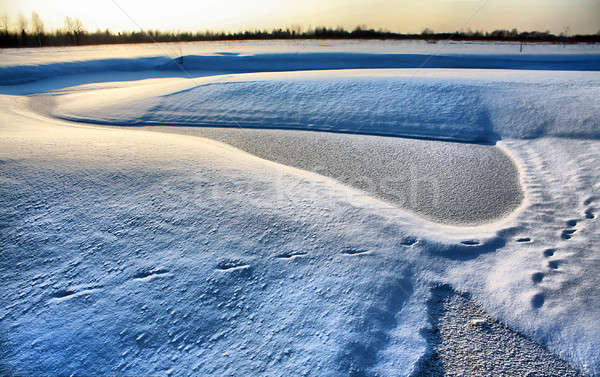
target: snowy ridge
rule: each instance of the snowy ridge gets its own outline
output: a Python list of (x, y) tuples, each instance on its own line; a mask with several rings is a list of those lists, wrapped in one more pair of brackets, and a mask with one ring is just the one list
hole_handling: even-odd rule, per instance
[(600, 139), (600, 78), (596, 73), (574, 72), (556, 72), (549, 81), (546, 72), (487, 70), (427, 70), (403, 70), (356, 70), (245, 74), (190, 79), (151, 80), (137, 89), (133, 87), (81, 91), (55, 97), (56, 106), (49, 110), (53, 115), (66, 120), (113, 125), (162, 125), (302, 129), (382, 135), (404, 136), (473, 142), (493, 143), (504, 138), (524, 139), (547, 136)]
[(457, 54), (439, 54), (435, 51), (431, 54), (387, 54), (347, 52), (270, 53), (242, 55), (225, 53), (206, 55), (189, 55), (174, 59), (163, 56), (148, 57), (88, 60), (31, 65), (0, 66), (0, 85), (15, 85), (54, 77), (77, 74), (107, 72), (135, 72), (152, 71), (171, 72), (181, 75), (193, 75), (196, 71), (230, 73), (266, 72), (311, 70), (398, 68), (447, 68), (541, 70), (582, 71), (600, 71), (600, 54), (529, 55)]

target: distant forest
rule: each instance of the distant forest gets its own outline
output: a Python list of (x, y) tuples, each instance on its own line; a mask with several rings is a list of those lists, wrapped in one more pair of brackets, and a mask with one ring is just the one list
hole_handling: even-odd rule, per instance
[(508, 30), (496, 30), (491, 32), (475, 31), (460, 31), (449, 33), (437, 33), (428, 28), (417, 34), (406, 34), (368, 28), (364, 26), (358, 26), (350, 31), (340, 28), (318, 27), (304, 31), (299, 26), (282, 29), (235, 32), (218, 32), (208, 31), (192, 32), (151, 30), (145, 31), (130, 31), (114, 33), (109, 30), (90, 32), (86, 30), (80, 20), (67, 17), (63, 28), (50, 32), (45, 31), (43, 22), (34, 11), (30, 20), (20, 15), (16, 29), (9, 29), (7, 16), (0, 18), (0, 48), (113, 44), (159, 42), (215, 41), (238, 40), (312, 39), (380, 39), (403, 40), (426, 40), (432, 43), (442, 40), (541, 42), (577, 43), (581, 42), (600, 43), (600, 31), (592, 35), (570, 35), (563, 33), (556, 35), (549, 32)]

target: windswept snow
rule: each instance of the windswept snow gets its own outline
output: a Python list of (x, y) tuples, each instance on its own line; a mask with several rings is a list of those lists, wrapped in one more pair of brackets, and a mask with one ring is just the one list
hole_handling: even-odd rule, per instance
[(124, 72), (137, 75), (140, 79), (147, 75), (193, 77), (210, 72), (233, 73), (337, 69), (430, 68), (507, 69), (542, 70), (600, 71), (600, 49), (597, 44), (548, 44), (492, 43), (440, 41), (434, 45), (421, 41), (323, 41), (258, 41), (177, 43), (113, 46), (92, 46), (34, 49), (5, 49), (0, 64), (0, 85), (11, 85), (64, 76), (110, 72), (117, 74)]
[[(600, 375), (599, 287), (600, 144), (600, 76), (572, 63), (597, 65), (597, 46), (527, 46), (522, 56), (515, 45), (446, 44), (430, 47), (445, 55), (481, 56), (494, 54), (512, 56), (528, 69), (416, 69), (257, 73), (203, 77), (199, 65), (189, 79), (184, 72), (162, 71), (172, 78), (108, 83), (110, 72), (91, 75), (2, 88), (2, 93), (27, 93), (60, 90), (33, 97), (0, 95), (0, 272), (3, 277), (0, 313), (0, 373), (12, 375), (377, 375), (386, 376), (465, 372), (477, 365), (480, 374), (575, 373), (572, 368), (591, 375)], [(455, 148), (502, 150), (518, 169), (524, 198), (517, 211), (486, 225), (458, 226), (430, 222), (331, 172), (360, 167), (360, 149), (386, 156), (371, 162), (375, 176), (393, 156), (384, 146), (393, 139), (360, 133), (406, 135), (427, 139), (401, 142), (405, 154), (417, 145), (447, 144), (439, 140), (484, 141), (486, 145), (462, 143)], [(40, 79), (65, 61), (85, 66), (107, 47), (74, 49), (8, 51), (2, 76), (5, 83)], [(182, 45), (186, 55), (233, 58), (270, 53), (291, 60), (297, 45), (251, 43)], [(299, 44), (312, 52), (394, 54), (423, 53), (424, 44), (357, 43), (315, 41)], [(118, 47), (104, 59), (153, 60), (155, 46), (132, 46), (130, 53)], [(202, 125), (293, 129), (277, 146), (269, 147), (288, 130), (198, 130)], [(154, 70), (115, 75), (120, 81), (152, 77)], [(313, 144), (318, 152), (306, 161), (294, 161), (302, 149)], [(551, 69), (543, 55), (571, 66), (570, 72)], [(90, 124), (151, 125), (146, 128), (100, 127)], [(320, 158), (330, 171), (322, 175), (313, 165)], [(469, 355), (461, 351), (466, 336), (473, 336)], [(496, 160), (481, 164), (493, 176)], [(360, 135), (322, 134), (305, 130), (356, 133)], [(449, 287), (447, 299), (439, 300), (440, 286)], [(63, 89), (66, 83), (90, 84)], [(22, 68), (29, 57), (34, 67)], [(171, 67), (171, 56), (160, 61)], [(443, 166), (443, 147), (437, 160)]]
[(389, 210), (391, 206), (407, 209), (433, 221), (458, 225), (473, 225), (498, 221), (518, 208), (523, 198), (519, 178), (519, 173), (511, 158), (496, 146), (375, 136), (288, 130), (258, 130), (238, 128), (176, 127), (165, 127), (151, 126), (142, 129), (210, 138), (236, 147), (259, 157), (333, 178), (349, 186), (357, 188), (386, 202), (381, 211)]
[[(21, 100), (5, 97), (2, 104), (6, 122), (2, 124), (2, 272), (5, 279), (3, 294), (10, 299), (0, 313), (4, 347), (2, 357), (5, 370), (11, 374), (188, 374), (304, 374), (333, 375), (350, 371), (365, 372), (380, 369), (383, 374), (410, 374), (427, 345), (418, 332), (427, 323), (422, 314), (429, 288), (420, 281), (432, 244), (458, 253), (472, 249), (459, 243), (471, 233), (467, 230), (444, 231), (399, 210), (378, 214), (381, 203), (328, 179), (256, 158), (222, 144), (200, 138), (117, 129), (81, 128), (29, 114)], [(483, 250), (494, 238), (493, 227), (481, 231)]]
[(549, 78), (549, 73), (494, 70), (430, 70), (424, 73), (418, 70), (342, 70), (332, 71), (246, 74), (187, 79), (157, 79), (123, 87), (88, 86), (84, 89), (54, 97), (54, 107), (49, 110), (53, 116), (75, 121), (117, 125), (211, 126), (298, 129), (419, 137), (449, 140), (492, 143), (503, 138), (531, 138), (545, 136), (559, 136), (600, 139), (600, 102), (600, 75), (592, 72), (553, 72)]

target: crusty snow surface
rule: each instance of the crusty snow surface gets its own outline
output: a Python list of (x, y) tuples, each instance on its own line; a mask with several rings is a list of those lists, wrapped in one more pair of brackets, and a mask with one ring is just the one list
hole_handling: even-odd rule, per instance
[(476, 144), (340, 133), (287, 130), (275, 130), (239, 128), (185, 127), (171, 127), (149, 126), (145, 130), (174, 133), (204, 137), (222, 142), (262, 158), (332, 178), (348, 186), (356, 188), (371, 196), (384, 200), (386, 204), (381, 210), (398, 207), (415, 212), (420, 216), (436, 222), (457, 225), (474, 225), (501, 219), (519, 207), (523, 199), (518, 170), (509, 156), (496, 146)]
[[(3, 277), (0, 312), (0, 373), (11, 375), (376, 375), (389, 376), (434, 373), (495, 375), (600, 373), (599, 291), (600, 135), (600, 76), (595, 72), (427, 69), (312, 72), (233, 75), (199, 78), (177, 78), (97, 84), (62, 90), (65, 79), (1, 88), (0, 157), (0, 272)], [(429, 221), (332, 178), (259, 158), (223, 143), (201, 137), (120, 127), (102, 127), (89, 124), (199, 125), (205, 108), (213, 111), (220, 127), (250, 120), (268, 129), (274, 119), (299, 129), (362, 132), (347, 113), (374, 120), (370, 125), (391, 134), (408, 134), (428, 139), (495, 142), (517, 165), (524, 197), (520, 207), (502, 219), (474, 226), (452, 226)], [(308, 95), (301, 112), (292, 108), (294, 91)], [(474, 357), (460, 350), (466, 336), (474, 336)], [(52, 95), (32, 98), (12, 94), (42, 92), (60, 88)], [(423, 129), (413, 124), (413, 110), (427, 121)], [(363, 109), (357, 107), (361, 89), (369, 96)], [(92, 83), (97, 76), (79, 77), (70, 83)], [(447, 299), (438, 300), (440, 287), (449, 287)], [(351, 101), (344, 103), (343, 91), (352, 89)], [(61, 61), (63, 52), (57, 51), (48, 61)], [(579, 46), (576, 55), (584, 55), (587, 48)], [(417, 98), (420, 91), (433, 100)], [(544, 360), (540, 367), (530, 357)]]
[(579, 372), (539, 345), (514, 331), (491, 317), (466, 294), (457, 293), (447, 286), (433, 288), (431, 298), (428, 304), (428, 312), (433, 328), (423, 331), (433, 348), (416, 376), (476, 376), (480, 375), (497, 376), (581, 376)]

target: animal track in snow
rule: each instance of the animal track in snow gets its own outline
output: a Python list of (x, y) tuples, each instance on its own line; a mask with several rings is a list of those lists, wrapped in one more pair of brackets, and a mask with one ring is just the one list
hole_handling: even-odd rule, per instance
[(561, 238), (567, 240), (572, 238), (573, 233), (577, 232), (576, 231), (576, 229), (564, 229), (561, 234)]
[(543, 306), (545, 299), (544, 295), (540, 293), (537, 293), (532, 297), (531, 302), (532, 306), (537, 309)]
[(540, 272), (536, 272), (531, 275), (532, 280), (535, 284), (539, 283), (543, 280), (544, 276), (544, 273)]
[(51, 296), (54, 298), (64, 298), (75, 294), (76, 292), (75, 290), (71, 290), (65, 289), (66, 290), (61, 290), (54, 292)]
[(148, 280), (157, 277), (172, 276), (168, 274), (169, 271), (165, 269), (157, 269), (155, 270), (143, 271), (138, 273), (133, 276), (133, 279), (138, 280)]
[(555, 249), (548, 249), (544, 250), (544, 256), (548, 258), (549, 257), (553, 256), (556, 251)]
[(284, 253), (277, 256), (276, 257), (276, 258), (281, 259), (294, 259), (294, 258), (303, 256), (308, 254), (305, 252), (295, 252), (293, 253)]
[[(584, 210), (585, 217), (588, 219), (593, 219), (596, 217), (594, 213), (594, 209), (590, 207), (589, 207)], [(588, 206), (597, 199), (594, 197), (588, 197), (583, 203), (584, 206)]]
[(571, 219), (566, 221), (567, 229), (564, 229), (561, 233), (561, 238), (565, 240), (571, 239), (573, 235), (577, 230), (575, 228), (580, 220), (575, 219)]
[(544, 256), (548, 258), (549, 257), (553, 256), (556, 250), (554, 249), (546, 249), (544, 252)]
[(585, 213), (585, 217), (588, 219), (594, 219), (595, 217), (595, 216), (593, 208), (587, 208), (584, 213)]
[(56, 291), (51, 294), (51, 301), (63, 301), (72, 298), (92, 293), (104, 287), (100, 285), (101, 286), (96, 286), (86, 287), (82, 289), (62, 289)]
[(363, 249), (351, 248), (347, 248), (343, 250), (342, 249), (341, 253), (347, 255), (355, 255), (368, 254), (369, 252), (369, 250)]
[(555, 270), (558, 269), (560, 262), (556, 260), (548, 262), (549, 269), (550, 268)]
[(406, 246), (410, 246), (414, 245), (417, 241), (418, 240), (414, 237), (410, 236), (405, 238), (400, 242), (401, 245)]
[(250, 265), (245, 263), (238, 260), (224, 260), (218, 263), (216, 268), (221, 271), (229, 271), (234, 270), (245, 269), (250, 267)]

